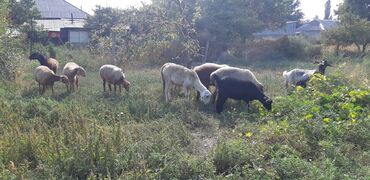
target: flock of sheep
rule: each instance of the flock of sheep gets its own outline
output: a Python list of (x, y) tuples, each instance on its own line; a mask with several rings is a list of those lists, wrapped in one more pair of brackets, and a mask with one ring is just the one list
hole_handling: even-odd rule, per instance
[[(186, 98), (190, 100), (190, 92), (193, 87), (197, 92), (197, 98), (206, 104), (216, 101), (216, 112), (221, 114), (224, 104), (228, 98), (245, 101), (248, 105), (250, 101), (256, 100), (260, 101), (267, 110), (272, 110), (272, 100), (264, 94), (264, 87), (250, 70), (212, 63), (206, 63), (190, 69), (184, 66), (172, 63), (165, 63), (160, 70), (162, 80), (164, 97), (166, 102), (171, 101), (171, 93), (177, 87), (182, 87)], [(79, 86), (79, 77), (86, 77), (85, 69), (73, 62), (67, 63), (64, 67), (61, 75), (56, 74), (59, 65), (56, 59), (51, 58), (47, 58), (43, 55), (39, 53), (32, 53), (29, 59), (37, 59), (41, 64), (34, 70), (35, 78), (39, 85), (40, 94), (44, 93), (45, 89), (50, 86), (54, 95), (53, 84), (57, 81), (63, 82), (66, 86), (68, 92), (74, 91), (76, 86), (77, 90)], [(326, 67), (331, 66), (326, 60), (314, 63), (319, 64), (318, 68), (313, 70), (299, 69), (294, 69), (288, 72), (284, 70), (283, 75), (285, 83), (287, 89), (292, 86), (301, 86), (305, 87), (311, 76), (316, 73), (325, 74)], [(130, 86), (130, 82), (126, 78), (121, 68), (113, 65), (105, 64), (98, 70), (103, 83), (103, 90), (106, 91), (106, 83), (108, 83), (109, 90), (112, 91), (111, 85), (113, 84), (115, 93), (118, 85), (120, 93), (122, 85), (128, 91)], [(215, 86), (215, 90), (212, 94), (209, 90), (210, 86)]]

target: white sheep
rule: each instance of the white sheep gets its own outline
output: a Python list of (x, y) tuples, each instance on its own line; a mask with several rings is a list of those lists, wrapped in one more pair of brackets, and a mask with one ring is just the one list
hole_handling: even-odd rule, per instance
[(67, 90), (68, 91), (74, 91), (74, 85), (76, 85), (77, 90), (79, 87), (79, 78), (80, 76), (85, 77), (86, 75), (86, 71), (82, 67), (77, 64), (73, 62), (68, 62), (64, 67), (62, 71), (62, 75), (63, 74), (67, 76), (69, 80), (69, 84), (67, 86), (66, 84)]
[(172, 63), (167, 63), (162, 66), (161, 70), (161, 74), (163, 86), (163, 90), (165, 97), (166, 102), (169, 102), (171, 98), (171, 86), (176, 85), (181, 85), (183, 88), (185, 95), (186, 99), (190, 99), (190, 88), (194, 87), (200, 94), (200, 99), (206, 104), (208, 104), (210, 100), (211, 96), (211, 94), (209, 90), (201, 83), (199, 78), (196, 72), (181, 65), (179, 65)]
[(286, 71), (283, 72), (283, 76), (285, 80), (285, 85), (287, 90), (289, 88), (289, 84), (292, 85), (297, 86), (297, 85), (305, 87), (307, 82), (313, 74), (318, 73), (325, 75), (325, 71), (327, 66), (334, 67), (325, 60), (321, 60), (323, 61), (316, 61), (313, 63), (319, 64), (317, 68), (317, 69), (310, 70), (304, 69), (294, 69), (288, 72)]
[(106, 82), (108, 82), (109, 90), (112, 91), (111, 84), (115, 85), (114, 86), (114, 90), (116, 93), (116, 87), (118, 84), (120, 93), (121, 91), (121, 84), (127, 90), (125, 91), (129, 91), (130, 82), (126, 80), (125, 76), (122, 69), (116, 66), (108, 64), (101, 66), (101, 68), (99, 70), (100, 75), (103, 81), (103, 86), (104, 92), (106, 91), (105, 84), (106, 86)]
[(222, 67), (210, 74), (210, 84), (214, 85), (214, 77), (212, 76), (216, 75), (221, 79), (228, 77), (233, 78), (244, 81), (249, 81), (253, 83), (263, 92), (263, 88), (264, 88), (263, 84), (259, 82), (255, 76), (250, 70), (246, 69), (239, 68), (235, 67)]
[[(57, 75), (50, 69), (46, 66), (42, 66), (44, 65), (40, 66), (39, 66), (34, 70), (35, 80), (38, 82), (40, 94), (41, 93), (42, 95), (47, 87), (47, 86), (51, 86), (52, 90), (52, 94), (54, 95), (54, 91), (53, 86), (55, 81), (59, 81), (65, 83), (63, 84), (68, 84), (69, 82), (68, 77), (64, 75)], [(41, 90), (41, 86), (42, 84), (42, 88)]]

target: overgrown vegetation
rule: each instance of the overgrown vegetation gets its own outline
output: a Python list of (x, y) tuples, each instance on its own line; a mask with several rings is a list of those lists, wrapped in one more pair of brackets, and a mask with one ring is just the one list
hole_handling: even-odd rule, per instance
[[(233, 101), (227, 102), (225, 114), (215, 115), (213, 105), (203, 105), (199, 102), (185, 100), (179, 96), (169, 104), (164, 103), (158, 69), (132, 66), (126, 68), (127, 77), (133, 84), (131, 91), (123, 94), (103, 93), (97, 70), (100, 64), (89, 64), (91, 58), (85, 50), (73, 50), (66, 48), (56, 48), (56, 53), (62, 64), (70, 60), (64, 54), (70, 53), (76, 62), (87, 66), (88, 74), (81, 82), (82, 88), (74, 94), (67, 94), (64, 85), (57, 84), (55, 98), (49, 92), (42, 96), (38, 94), (36, 83), (32, 79), (31, 71), (38, 63), (28, 64), (16, 83), (2, 80), (0, 91), (0, 134), (0, 179), (29, 178), (45, 179), (94, 178), (98, 177), (166, 179), (170, 178), (187, 179), (235, 177), (262, 178), (283, 178), (336, 179), (344, 176), (355, 179), (364, 179), (369, 176), (368, 167), (370, 134), (369, 130), (370, 92), (367, 85), (360, 82), (356, 85), (348, 82), (358, 78), (343, 75), (344, 68), (355, 67), (355, 63), (341, 64), (347, 60), (338, 63), (338, 70), (329, 70), (329, 77), (317, 76), (310, 81), (310, 86), (306, 89), (298, 89), (290, 95), (285, 95), (282, 80), (278, 77), (271, 76), (271, 71), (278, 73), (292, 65), (290, 61), (279, 67), (258, 66), (252, 67), (263, 82), (268, 79), (271, 84), (266, 84), (267, 92), (274, 98), (273, 111), (267, 113), (257, 101), (247, 111), (245, 105)], [(364, 73), (369, 66), (369, 58), (360, 64)]]
[[(254, 15), (245, 14), (240, 4), (247, 1), (206, 1), (202, 4), (197, 1), (155, 0), (152, 5), (146, 5), (142, 9), (116, 10), (108, 8), (96, 8), (96, 15), (88, 21), (93, 31), (90, 47), (78, 47), (68, 44), (57, 46), (50, 44), (34, 44), (34, 50), (57, 58), (61, 66), (72, 60), (87, 69), (87, 78), (81, 78), (81, 87), (76, 93), (67, 93), (64, 85), (56, 84), (54, 97), (49, 91), (40, 96), (32, 72), (39, 62), (28, 61), (28, 49), (26, 36), (11, 37), (6, 28), (10, 24), (5, 18), (7, 11), (0, 11), (0, 72), (0, 179), (298, 179), (368, 179), (370, 156), (369, 152), (370, 132), (370, 58), (365, 55), (360, 58), (336, 56), (335, 47), (314, 42), (302, 37), (287, 37), (276, 41), (264, 40), (245, 40), (255, 30), (280, 24), (286, 20), (299, 19), (301, 15), (297, 7), (300, 1), (251, 1), (248, 7)], [(180, 92), (171, 103), (165, 103), (162, 96), (162, 87), (159, 70), (163, 62), (173, 61), (188, 65), (195, 59), (210, 60), (204, 57), (206, 43), (209, 47), (208, 57), (214, 61), (251, 69), (265, 86), (267, 95), (273, 99), (273, 111), (267, 112), (257, 100), (248, 107), (241, 102), (229, 100), (222, 114), (216, 114), (214, 105), (205, 105), (194, 100), (185, 100)], [(281, 74), (285, 69), (298, 68), (312, 69), (316, 66), (308, 61), (318, 56), (323, 57), (336, 66), (328, 70), (327, 76), (314, 76), (306, 89), (297, 87), (291, 94), (286, 92)], [(104, 93), (98, 71), (99, 67), (107, 63), (122, 65), (128, 80), (132, 83), (130, 91), (117, 95), (111, 92)], [(246, 22), (259, 22), (257, 27), (247, 27), (242, 24)], [(0, 10), (6, 9), (7, 5), (0, 3)], [(230, 18), (226, 20), (217, 18), (225, 15)], [(230, 5), (219, 10), (223, 3)], [(111, 45), (115, 37), (116, 47)], [(271, 11), (270, 16), (261, 16)], [(241, 16), (232, 16), (232, 11)], [(210, 19), (214, 19), (213, 24), (208, 24)], [(230, 41), (220, 43), (220, 39)], [(100, 28), (101, 23), (107, 25)], [(229, 23), (235, 26), (225, 26)]]

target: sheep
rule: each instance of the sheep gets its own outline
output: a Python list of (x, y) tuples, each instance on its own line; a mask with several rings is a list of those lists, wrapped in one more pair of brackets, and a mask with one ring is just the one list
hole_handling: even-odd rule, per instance
[(70, 91), (74, 91), (74, 85), (76, 85), (77, 90), (79, 87), (79, 76), (85, 77), (86, 75), (86, 71), (82, 67), (77, 64), (73, 62), (68, 62), (64, 67), (62, 71), (62, 74), (67, 76), (69, 80), (69, 85), (65, 86), (67, 87), (67, 91), (72, 92)]
[(255, 100), (259, 100), (269, 112), (272, 108), (272, 100), (265, 95), (256, 84), (250, 81), (245, 81), (231, 77), (225, 77), (221, 79), (217, 74), (214, 74), (213, 76), (217, 91), (216, 104), (216, 112), (220, 114), (223, 110), (223, 106), (227, 99), (230, 98), (238, 100), (244, 100), (248, 105), (250, 101)]
[(163, 86), (163, 91), (165, 98), (166, 102), (170, 101), (171, 97), (170, 93), (171, 85), (182, 85), (185, 95), (186, 99), (190, 99), (190, 93), (189, 89), (193, 87), (200, 93), (200, 99), (206, 104), (208, 104), (210, 100), (211, 96), (211, 94), (209, 90), (202, 84), (196, 72), (181, 65), (176, 64), (172, 63), (165, 63), (161, 68), (161, 75)]
[(245, 81), (249, 81), (253, 83), (263, 92), (264, 87), (262, 83), (259, 82), (255, 76), (250, 70), (246, 69), (239, 68), (235, 67), (222, 67), (210, 74), (210, 84), (214, 84), (214, 80), (213, 76), (216, 75), (220, 78), (222, 79), (227, 77), (231, 77), (237, 79), (239, 79)]
[[(46, 66), (41, 65), (34, 69), (35, 80), (38, 82), (40, 94), (42, 94), (44, 93), (47, 86), (51, 86), (52, 90), (52, 94), (54, 95), (54, 91), (53, 86), (55, 81), (59, 81), (67, 85), (69, 82), (68, 77), (64, 75), (57, 75), (50, 69)], [(42, 88), (41, 90), (41, 86), (42, 84)]]
[(318, 73), (325, 75), (325, 71), (327, 66), (334, 67), (325, 60), (321, 60), (323, 61), (316, 61), (313, 63), (319, 64), (317, 68), (317, 69), (310, 70), (304, 69), (294, 69), (288, 72), (286, 71), (283, 72), (283, 76), (285, 80), (285, 83), (286, 89), (289, 89), (289, 84), (296, 86), (300, 86), (305, 87), (307, 82), (313, 74)]
[(34, 53), (29, 56), (29, 60), (33, 60), (36, 59), (39, 61), (40, 65), (46, 66), (50, 69), (55, 73), (56, 73), (59, 66), (59, 64), (57, 60), (52, 58), (48, 58), (48, 59), (43, 55), (39, 53), (35, 52), (37, 53)]
[(111, 84), (114, 84), (114, 90), (116, 93), (116, 87), (118, 84), (119, 88), (119, 92), (121, 92), (121, 84), (127, 90), (125, 91), (129, 91), (130, 83), (126, 78), (124, 74), (122, 69), (116, 66), (108, 64), (101, 66), (100, 70), (99, 68), (100, 77), (101, 77), (103, 81), (103, 85), (104, 93), (106, 90), (106, 82), (108, 82), (108, 86), (110, 91), (112, 91)]
[[(212, 73), (220, 68), (224, 67), (228, 67), (228, 65), (222, 64), (223, 65), (212, 63), (206, 63), (201, 65), (200, 65), (193, 68), (193, 69), (197, 74), (202, 84), (203, 84), (208, 90), (210, 85), (210, 77), (211, 73)], [(197, 92), (197, 96), (196, 99), (199, 99), (199, 92)]]

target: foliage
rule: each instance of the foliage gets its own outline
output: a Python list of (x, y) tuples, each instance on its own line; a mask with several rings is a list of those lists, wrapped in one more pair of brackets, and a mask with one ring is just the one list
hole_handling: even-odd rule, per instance
[(271, 40), (265, 39), (259, 40), (247, 41), (245, 46), (241, 46), (236, 49), (232, 49), (234, 54), (239, 55), (238, 58), (243, 58), (243, 52), (247, 52), (246, 53), (245, 57), (247, 61), (263, 60), (267, 60), (283, 58), (290, 59), (310, 59), (321, 55), (321, 47), (319, 44), (315, 44), (303, 36), (296, 36), (292, 37), (285, 37), (275, 40)]
[(351, 0), (347, 0), (339, 6), (338, 11), (338, 18), (340, 21), (340, 26), (338, 29), (334, 29), (325, 34), (326, 36), (329, 41), (327, 41), (337, 45), (337, 52), (340, 45), (354, 44), (357, 46), (359, 52), (362, 57), (366, 54), (366, 48), (370, 40), (370, 36), (368, 32), (370, 31), (370, 22), (367, 20), (370, 16), (367, 8), (370, 3), (366, 0), (355, 1)]
[(331, 19), (332, 18), (330, 14), (331, 12), (331, 0), (327, 0), (325, 4), (325, 12), (324, 19)]
[[(274, 98), (273, 111), (267, 113), (259, 102), (252, 102), (248, 110), (238, 102), (228, 101), (223, 114), (215, 115), (213, 106), (186, 100), (177, 96), (167, 105), (161, 98), (162, 88), (157, 68), (151, 68), (130, 66), (125, 68), (126, 77), (132, 82), (131, 92), (121, 94), (103, 93), (97, 69), (108, 60), (92, 56), (86, 49), (78, 49), (65, 46), (54, 48), (60, 64), (64, 64), (72, 59), (87, 69), (87, 78), (81, 78), (81, 88), (73, 94), (65, 93), (65, 87), (61, 84), (55, 84), (55, 97), (48, 92), (40, 97), (37, 90), (37, 85), (32, 78), (32, 69), (37, 66), (38, 62), (24, 63), (23, 72), (16, 82), (1, 81), (0, 92), (0, 178), (5, 179), (17, 178), (38, 179), (114, 178), (143, 179), (222, 179), (226, 178), (281, 179), (289, 178), (318, 179), (339, 178), (345, 176), (349, 178), (362, 179), (368, 176), (367, 167), (369, 155), (369, 112), (370, 90), (360, 86), (349, 83), (344, 78), (342, 66), (338, 66), (339, 72), (327, 77), (315, 76), (309, 83), (308, 89), (297, 88), (291, 95), (285, 95), (280, 86), (281, 82), (275, 74), (291, 66), (294, 62), (288, 61), (281, 67), (281, 62), (264, 63), (261, 67), (252, 67), (261, 81), (266, 82), (266, 91)], [(38, 50), (47, 53), (49, 48), (40, 46)]]
[[(95, 15), (89, 18), (86, 27), (91, 29), (91, 43), (90, 47), (93, 53), (97, 53), (109, 58), (113, 58), (120, 63), (124, 63), (136, 61), (151, 60), (153, 64), (166, 62), (170, 61), (188, 65), (193, 61), (204, 59), (201, 54), (204, 54), (207, 50), (207, 56), (215, 59), (228, 48), (226, 42), (230, 44), (244, 42), (245, 38), (249, 37), (255, 32), (267, 27), (276, 27), (282, 24), (287, 20), (298, 20), (302, 17), (302, 13), (298, 9), (300, 2), (295, 0), (291, 0), (278, 2), (268, 0), (262, 1), (205, 1), (193, 0), (189, 1), (169, 0), (155, 0), (152, 4), (146, 5), (139, 9), (134, 9), (118, 10), (110, 8), (104, 8), (98, 7), (95, 10)], [(121, 60), (115, 57), (123, 57)]]
[(19, 0), (21, 1), (14, 0), (10, 0), (9, 5), (9, 15), (10, 23), (11, 27), (17, 29), (15, 30), (20, 30), (24, 32), (31, 30), (31, 24), (33, 20), (38, 18), (40, 17), (40, 13), (39, 12), (35, 6), (35, 4), (34, 0)]

